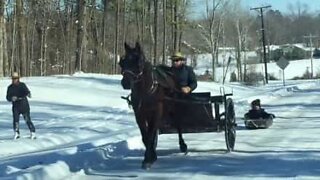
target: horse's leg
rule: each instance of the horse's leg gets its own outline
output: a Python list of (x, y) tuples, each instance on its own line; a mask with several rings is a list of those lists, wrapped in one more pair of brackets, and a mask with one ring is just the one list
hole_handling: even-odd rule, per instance
[(148, 133), (147, 131), (148, 140), (145, 153), (145, 158), (142, 165), (144, 169), (149, 169), (153, 163), (157, 160), (156, 145), (157, 147), (158, 131), (159, 127), (161, 124), (163, 109), (163, 105), (160, 103), (157, 108), (157, 111), (153, 113), (148, 124)]
[(186, 144), (183, 138), (181, 128), (179, 125), (177, 126), (179, 141), (180, 151), (186, 154), (187, 154), (188, 149)]
[(147, 121), (149, 117), (146, 117), (147, 113), (143, 112), (145, 113), (137, 114), (136, 115), (136, 120), (139, 127), (142, 138), (143, 144), (144, 142), (145, 150), (144, 155), (144, 159), (142, 163), (142, 168), (147, 169), (149, 169), (150, 168), (152, 164), (156, 159), (153, 158), (152, 145), (151, 141), (152, 137), (152, 136), (150, 133), (150, 122)]
[(153, 126), (154, 125), (148, 124), (151, 126), (148, 126), (148, 131), (146, 136), (147, 136), (146, 148), (144, 156), (144, 159), (142, 163), (142, 168), (147, 169), (149, 169), (153, 163), (157, 160), (157, 156), (156, 151), (155, 142), (157, 134), (156, 130), (155, 132)]
[(145, 153), (144, 158), (142, 165), (142, 167), (146, 169), (150, 168), (153, 163), (157, 160), (157, 156), (155, 147), (154, 142), (156, 135), (156, 134), (150, 131), (149, 133), (148, 131), (148, 138), (149, 136), (148, 140)]
[(142, 139), (142, 143), (143, 141), (145, 148), (147, 145), (147, 126), (146, 122), (147, 123), (143, 117), (141, 115), (143, 114), (136, 114), (136, 121), (140, 131)]
[(182, 131), (179, 120), (180, 119), (182, 118), (180, 114), (184, 112), (179, 110), (181, 109), (176, 108), (177, 111), (174, 113), (174, 124), (178, 132), (179, 142), (180, 151), (186, 154), (187, 154), (187, 150), (188, 150), (187, 146), (183, 138)]
[(153, 157), (152, 143), (151, 140), (153, 139), (152, 136), (150, 129), (150, 125), (147, 121), (146, 119), (141, 123), (141, 127), (139, 124), (140, 131), (142, 136), (142, 140), (145, 146), (144, 159), (142, 163), (142, 168), (145, 169), (149, 169), (154, 161), (155, 161)]

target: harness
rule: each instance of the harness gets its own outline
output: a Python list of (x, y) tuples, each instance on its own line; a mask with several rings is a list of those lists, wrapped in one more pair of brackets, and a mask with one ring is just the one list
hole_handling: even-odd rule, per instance
[[(149, 89), (147, 90), (147, 94), (154, 94), (158, 88), (159, 87), (159, 83), (156, 77), (156, 76), (155, 72), (159, 70), (155, 67), (153, 67), (151, 71), (151, 81), (152, 83)], [(122, 73), (122, 75), (126, 74), (126, 73), (131, 75), (133, 78), (133, 84), (135, 84), (141, 81), (142, 81), (142, 75), (144, 75), (144, 71), (142, 70), (140, 73), (136, 74), (132, 71), (130, 70), (124, 70)]]
[(156, 69), (157, 71), (156, 67), (153, 67), (152, 71), (151, 72), (151, 78), (152, 82), (151, 86), (147, 92), (148, 94), (152, 94), (155, 93), (159, 85), (159, 83), (155, 77), (156, 77), (155, 74)]
[(133, 76), (134, 77), (134, 81), (133, 82), (135, 83), (141, 81), (141, 78), (143, 74), (143, 71), (139, 72), (141, 73), (135, 74), (133, 71), (129, 70), (124, 70), (123, 72), (122, 70), (122, 75), (126, 74), (127, 73)]
[[(168, 75), (168, 69), (164, 69), (168, 67), (154, 66), (152, 68), (151, 66), (150, 75), (151, 79), (150, 80), (151, 85), (146, 88), (145, 95), (151, 95), (155, 94), (159, 87), (161, 86), (170, 88), (171, 87), (167, 86), (162, 81), (162, 83), (158, 80), (163, 79), (166, 81), (165, 79), (169, 77), (171, 75)], [(142, 81), (146, 71), (144, 71), (146, 67), (147, 66), (144, 66), (142, 71), (141, 71), (137, 74), (135, 73), (131, 70), (124, 70), (122, 73), (122, 75), (126, 74), (130, 75), (133, 79), (132, 82), (132, 86), (135, 84)], [(129, 107), (132, 107), (133, 103), (131, 99), (131, 93), (127, 96), (121, 96), (121, 98), (127, 101)], [(140, 108), (142, 104), (142, 99), (140, 99), (138, 104), (138, 108)], [(169, 98), (170, 100), (175, 99), (177, 99), (167, 96), (163, 97), (168, 100)], [(174, 92), (180, 92), (176, 87), (172, 88)], [(131, 87), (131, 89), (134, 88), (132, 87)]]
[[(131, 70), (125, 70), (120, 73), (124, 76), (126, 74), (128, 74), (132, 76), (133, 78), (133, 82), (131, 86), (132, 86), (137, 83), (142, 81), (142, 76), (144, 75), (143, 70), (141, 71), (137, 74), (135, 73)], [(126, 96), (121, 96), (121, 98), (127, 101), (129, 108), (132, 108), (133, 104), (132, 100), (131, 99), (131, 95), (132, 93), (129, 94), (129, 95), (125, 97)], [(154, 86), (153, 79), (152, 81), (152, 85), (150, 89), (147, 91), (149, 92), (153, 91)], [(140, 109), (142, 103), (142, 99), (140, 99), (138, 104), (138, 109)], [(132, 90), (132, 87), (131, 88)]]

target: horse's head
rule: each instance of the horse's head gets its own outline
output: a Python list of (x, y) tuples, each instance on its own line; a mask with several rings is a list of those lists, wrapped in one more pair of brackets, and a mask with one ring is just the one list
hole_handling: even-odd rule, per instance
[(121, 69), (121, 73), (123, 77), (121, 81), (121, 83), (124, 89), (131, 89), (134, 83), (139, 81), (143, 72), (144, 65), (145, 61), (145, 58), (143, 52), (139, 43), (137, 42), (135, 46), (136, 47), (131, 47), (126, 43), (124, 44), (125, 48), (125, 54), (120, 60), (119, 65)]

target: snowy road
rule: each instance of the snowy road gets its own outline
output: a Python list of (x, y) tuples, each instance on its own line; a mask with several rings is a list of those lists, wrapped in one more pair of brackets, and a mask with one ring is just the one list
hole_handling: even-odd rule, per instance
[[(32, 110), (32, 118), (36, 126), (38, 139), (34, 141), (27, 138), (28, 132), (22, 119), (21, 124), (23, 138), (17, 141), (12, 141), (11, 119), (10, 104), (1, 99), (0, 103), (2, 118), (0, 122), (0, 179), (130, 179), (267, 179), (320, 179), (320, 141), (318, 137), (320, 130), (320, 85), (318, 81), (290, 81), (286, 88), (282, 87), (282, 82), (271, 82), (268, 86), (254, 87), (246, 87), (238, 84), (226, 85), (226, 89), (233, 88), (238, 127), (235, 151), (231, 153), (226, 152), (224, 133), (184, 134), (185, 139), (190, 151), (186, 156), (178, 152), (178, 135), (160, 135), (158, 146), (158, 160), (149, 172), (140, 168), (143, 155), (143, 148), (132, 111), (119, 97), (128, 93), (120, 88), (119, 77), (90, 75), (85, 74), (72, 77), (54, 77), (25, 79), (33, 93), (33, 97), (30, 101)], [(242, 115), (249, 109), (249, 102), (256, 98), (260, 98), (266, 111), (276, 114), (277, 118), (269, 129), (255, 130), (246, 130), (241, 119)], [(204, 91), (218, 92), (221, 84), (201, 82), (197, 90)], [(9, 83), (8, 79), (0, 84), (4, 87)], [(2, 91), (1, 98), (5, 95)]]

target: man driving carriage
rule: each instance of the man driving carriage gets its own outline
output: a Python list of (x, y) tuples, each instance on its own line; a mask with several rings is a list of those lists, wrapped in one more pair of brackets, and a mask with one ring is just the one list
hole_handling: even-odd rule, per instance
[(197, 87), (197, 83), (196, 76), (191, 66), (186, 65), (186, 59), (182, 54), (181, 52), (176, 52), (171, 56), (172, 64), (172, 71), (174, 74), (176, 78), (177, 82), (180, 87), (182, 92), (185, 94), (189, 94)]

